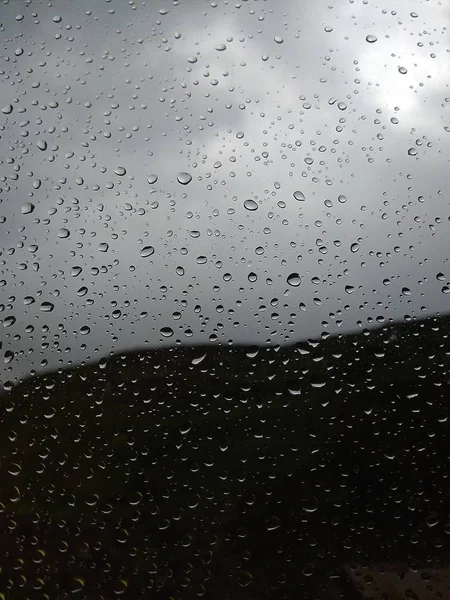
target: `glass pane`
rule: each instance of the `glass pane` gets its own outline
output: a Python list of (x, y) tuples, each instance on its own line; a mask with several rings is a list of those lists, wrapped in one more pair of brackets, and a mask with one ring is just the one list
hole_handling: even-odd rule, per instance
[(448, 386), (450, 349), (448, 228), (449, 86), (449, 10), (444, 2), (293, 1), (289, 0), (62, 1), (4, 0), (1, 5), (0, 208), (1, 429), (0, 442), (0, 600), (62, 598), (261, 599), (414, 598), (449, 598)]

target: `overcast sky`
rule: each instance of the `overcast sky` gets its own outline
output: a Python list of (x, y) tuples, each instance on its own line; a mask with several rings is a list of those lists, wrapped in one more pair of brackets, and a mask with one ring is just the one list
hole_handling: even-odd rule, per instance
[(448, 83), (450, 6), (444, 2), (268, 1), (90, 2), (41, 3), (34, 1), (1, 4), (0, 245), (2, 380), (15, 380), (30, 373), (148, 345), (187, 343), (285, 343), (327, 332), (343, 332), (410, 317), (420, 318), (449, 310), (449, 221), (450, 91)]

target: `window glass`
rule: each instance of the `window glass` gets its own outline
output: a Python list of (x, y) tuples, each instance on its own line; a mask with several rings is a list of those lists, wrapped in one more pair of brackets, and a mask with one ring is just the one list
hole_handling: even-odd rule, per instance
[(259, 599), (266, 598), (449, 598), (448, 488), (449, 300), (449, 10), (445, 2), (243, 0), (71, 1), (3, 0), (0, 11), (0, 406), (0, 600), (63, 598)]

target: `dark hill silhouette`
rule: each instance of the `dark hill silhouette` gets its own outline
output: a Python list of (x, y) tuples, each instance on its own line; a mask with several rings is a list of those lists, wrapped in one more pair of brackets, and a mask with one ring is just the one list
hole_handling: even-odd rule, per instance
[(99, 362), (26, 379), (1, 398), (0, 478), (2, 568), (0, 589), (10, 599), (56, 597), (105, 598), (121, 595), (131, 598), (350, 598), (353, 593), (343, 565), (388, 562), (423, 566), (448, 562), (449, 453), (450, 318), (442, 317), (393, 325), (368, 332), (306, 341), (287, 347), (183, 347), (143, 350), (112, 356)]

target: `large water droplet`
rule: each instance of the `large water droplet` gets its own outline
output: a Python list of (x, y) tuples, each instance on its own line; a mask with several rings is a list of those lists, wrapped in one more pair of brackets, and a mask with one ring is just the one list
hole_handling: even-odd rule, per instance
[(174, 332), (172, 328), (168, 327), (164, 327), (160, 329), (160, 332), (162, 336), (168, 338), (168, 337), (172, 337), (174, 334)]
[(30, 203), (32, 202), (28, 202), (23, 205), (22, 206), (21, 210), (22, 214), (29, 214), (33, 212), (35, 208), (34, 204)]
[(58, 237), (62, 239), (67, 238), (70, 236), (70, 231), (66, 228), (61, 228), (58, 233)]
[(147, 182), (151, 185), (157, 182), (158, 178), (159, 177), (155, 174), (152, 174), (147, 177)]
[(366, 41), (369, 43), (373, 43), (377, 42), (377, 37), (374, 35), (367, 35), (366, 37)]
[(301, 283), (301, 279), (298, 273), (291, 273), (287, 278), (287, 282), (290, 286), (294, 287), (298, 287)]
[(6, 105), (2, 108), (2, 113), (5, 114), (10, 114), (13, 110), (13, 106), (10, 104)]
[(258, 204), (252, 199), (248, 199), (244, 201), (244, 208), (250, 211), (256, 211), (258, 208)]
[(40, 307), (41, 311), (45, 312), (49, 312), (53, 311), (54, 307), (54, 304), (50, 302), (43, 302)]
[(143, 248), (142, 248), (140, 252), (140, 256), (144, 258), (150, 257), (150, 256), (154, 254), (155, 251), (153, 246), (147, 246)]
[(116, 167), (115, 171), (114, 171), (116, 175), (120, 176), (124, 176), (126, 173), (126, 169), (124, 167), (120, 166), (119, 166), (117, 167)]
[(192, 175), (186, 172), (180, 172), (177, 176), (177, 180), (180, 184), (185, 185), (189, 184), (190, 183), (192, 179)]
[(305, 201), (306, 199), (306, 198), (303, 192), (299, 191), (295, 191), (293, 194), (294, 198), (298, 201)]

